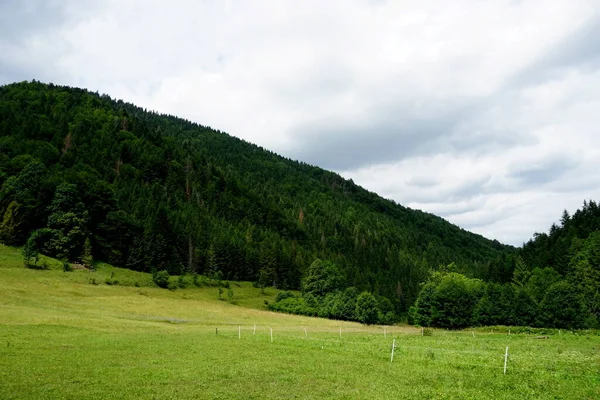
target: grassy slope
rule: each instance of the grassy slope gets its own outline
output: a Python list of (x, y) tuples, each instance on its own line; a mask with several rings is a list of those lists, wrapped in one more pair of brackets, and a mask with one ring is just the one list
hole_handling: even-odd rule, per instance
[[(600, 338), (596, 336), (557, 335), (542, 341), (526, 335), (477, 334), (474, 339), (470, 333), (437, 331), (431, 336), (420, 337), (418, 330), (410, 327), (389, 327), (385, 338), (381, 327), (364, 327), (357, 324), (270, 313), (261, 309), (264, 300), (272, 300), (275, 290), (268, 290), (264, 295), (247, 283), (232, 286), (238, 306), (217, 300), (217, 288), (197, 288), (171, 291), (148, 287), (89, 285), (90, 277), (101, 283), (113, 273), (116, 280), (140, 285), (151, 284), (148, 275), (102, 265), (98, 272), (78, 271), (64, 274), (56, 263), (53, 270), (37, 271), (24, 269), (18, 250), (0, 246), (0, 399), (84, 398), (105, 399), (170, 398), (449, 398), (600, 398)], [(511, 357), (507, 376), (502, 375), (504, 346), (510, 346)], [(389, 353), (393, 336), (398, 342), (394, 363), (390, 363)], [(274, 329), (274, 342), (270, 343), (269, 330)], [(238, 326), (242, 326), (242, 337), (238, 340)], [(256, 335), (251, 334), (256, 323)], [(340, 325), (344, 333), (339, 337)]]

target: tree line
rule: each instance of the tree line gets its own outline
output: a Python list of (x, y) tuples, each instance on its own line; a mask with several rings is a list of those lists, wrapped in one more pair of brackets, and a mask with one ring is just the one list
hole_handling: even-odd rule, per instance
[(412, 322), (425, 326), (437, 326), (447, 328), (461, 328), (477, 325), (511, 325), (575, 329), (600, 327), (600, 207), (591, 199), (571, 216), (565, 210), (559, 225), (553, 224), (548, 233), (538, 233), (521, 248), (515, 258), (515, 267), (510, 282), (502, 284), (471, 278), (454, 271), (456, 266), (451, 265), (432, 273), (424, 283), (417, 299), (409, 314)]

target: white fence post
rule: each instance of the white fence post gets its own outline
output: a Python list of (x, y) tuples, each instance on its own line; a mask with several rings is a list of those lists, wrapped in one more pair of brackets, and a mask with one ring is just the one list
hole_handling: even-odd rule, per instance
[(241, 326), (239, 326), (238, 329), (238, 339), (241, 339)]
[(506, 374), (507, 366), (508, 352), (509, 348), (507, 345), (505, 353), (504, 366), (504, 375)]
[(273, 330), (274, 329), (270, 328), (270, 338), (272, 344), (273, 341)]
[(394, 339), (393, 342), (391, 352), (391, 358), (390, 362), (393, 362), (394, 356), (395, 344), (395, 340), (397, 339)]

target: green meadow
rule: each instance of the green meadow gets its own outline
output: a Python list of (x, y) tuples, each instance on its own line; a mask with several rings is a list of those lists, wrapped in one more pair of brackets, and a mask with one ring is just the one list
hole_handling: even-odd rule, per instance
[[(0, 399), (291, 399), (295, 398), (376, 399), (460, 399), (596, 399), (600, 398), (600, 336), (592, 332), (551, 332), (547, 334), (509, 334), (505, 328), (495, 332), (424, 330), (409, 326), (382, 327), (273, 313), (264, 309), (265, 301), (273, 301), (277, 291), (273, 289), (259, 290), (247, 282), (231, 283), (229, 295), (215, 287), (193, 287), (171, 290), (155, 288), (149, 275), (100, 264), (95, 272), (84, 270), (63, 272), (61, 263), (47, 258), (48, 270), (24, 269), (19, 249), (0, 247)], [(504, 369), (506, 346), (509, 350), (506, 375)], [(392, 363), (391, 352), (394, 340), (396, 344)]]

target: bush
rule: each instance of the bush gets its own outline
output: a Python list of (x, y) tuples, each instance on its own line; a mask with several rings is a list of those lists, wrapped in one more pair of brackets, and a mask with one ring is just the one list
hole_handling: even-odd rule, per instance
[(158, 287), (163, 288), (168, 288), (169, 286), (170, 275), (169, 274), (166, 270), (162, 270), (157, 272), (153, 275), (153, 281)]
[(367, 292), (362, 292), (358, 297), (356, 303), (356, 309), (355, 311), (356, 319), (360, 322), (368, 325), (377, 323), (379, 315), (378, 303), (375, 297), (371, 293)]
[(183, 288), (187, 287), (187, 284), (185, 280), (185, 276), (186, 275), (182, 274), (180, 276), (179, 274), (178, 282), (177, 284), (179, 288)]
[(65, 272), (69, 272), (73, 271), (73, 267), (71, 265), (68, 261), (63, 261), (62, 263), (63, 267), (63, 271)]
[(279, 302), (284, 300), (288, 298), (293, 298), (297, 297), (293, 292), (287, 291), (281, 291), (283, 292), (279, 292), (276, 297), (275, 302)]
[(437, 286), (431, 281), (423, 286), (413, 307), (409, 310), (410, 320), (415, 324), (421, 326), (431, 326), (433, 303), (433, 297)]
[(272, 303), (265, 302), (269, 310), (274, 311), (300, 315), (313, 316), (317, 316), (317, 309), (313, 308), (306, 304), (305, 300), (301, 297), (288, 297), (278, 302)]
[(468, 278), (461, 274), (455, 273), (449, 273), (443, 277), (433, 293), (432, 300), (431, 326), (435, 326), (450, 329), (460, 329), (471, 325), (474, 308), (483, 294), (484, 284), (478, 280)]
[(556, 328), (571, 329), (583, 328), (589, 315), (581, 297), (570, 283), (562, 281), (550, 286), (545, 295), (540, 305), (540, 324), (546, 327)]
[(302, 282), (302, 293), (305, 295), (310, 294), (316, 297), (323, 297), (327, 294), (341, 289), (343, 285), (343, 281), (341, 273), (337, 267), (332, 262), (316, 259), (309, 268)]
[[(38, 246), (36, 242), (36, 238), (32, 235), (29, 239), (25, 245), (22, 250), (22, 254), (24, 259), (24, 263), (25, 267), (30, 268), (37, 268), (37, 262), (39, 261), (39, 257)], [(33, 263), (31, 262), (33, 258)]]

